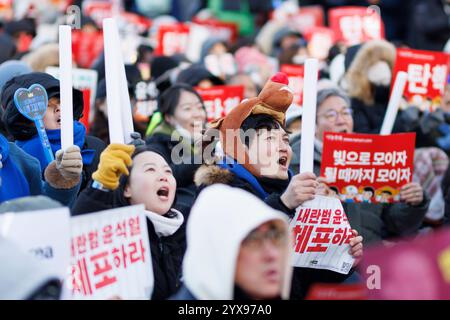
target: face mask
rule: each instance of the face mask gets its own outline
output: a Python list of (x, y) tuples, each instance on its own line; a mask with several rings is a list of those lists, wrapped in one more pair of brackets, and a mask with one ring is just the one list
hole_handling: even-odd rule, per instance
[(299, 65), (304, 64), (305, 60), (306, 62), (307, 57), (303, 55), (297, 55), (293, 57), (292, 60), (294, 64), (298, 64)]
[(383, 61), (379, 61), (370, 67), (367, 74), (370, 82), (375, 85), (389, 86), (391, 82), (391, 79), (392, 75), (391, 70), (387, 62)]

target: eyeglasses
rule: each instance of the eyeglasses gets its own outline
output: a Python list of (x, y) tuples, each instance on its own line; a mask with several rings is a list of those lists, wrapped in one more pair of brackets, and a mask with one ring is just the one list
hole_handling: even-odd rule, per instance
[(322, 114), (317, 115), (320, 117), (321, 116), (325, 117), (328, 121), (333, 121), (333, 122), (337, 120), (338, 116), (339, 115), (344, 118), (348, 118), (347, 119), (351, 118), (353, 114), (353, 110), (350, 108), (346, 108), (339, 112), (335, 110), (330, 110)]
[(273, 245), (279, 247), (284, 246), (287, 242), (287, 237), (286, 233), (279, 229), (274, 227), (269, 230), (265, 232), (255, 231), (251, 232), (243, 241), (242, 244), (251, 249), (261, 249), (263, 246), (265, 240), (267, 240)]

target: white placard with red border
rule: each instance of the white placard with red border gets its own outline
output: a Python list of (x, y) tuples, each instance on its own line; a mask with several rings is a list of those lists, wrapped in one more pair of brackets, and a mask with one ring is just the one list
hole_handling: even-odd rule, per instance
[(80, 216), (72, 217), (71, 228), (70, 254), (71, 258), (71, 275), (66, 283), (72, 295), (72, 299), (110, 299), (116, 297), (123, 299), (150, 299), (154, 284), (151, 255), (148, 237), (146, 218), (143, 205), (124, 207)]
[(296, 214), (290, 224), (290, 228), (294, 235), (294, 242), (292, 264), (296, 267), (301, 267), (331, 270), (343, 274), (348, 274), (354, 263), (354, 259), (349, 252), (350, 248), (349, 241), (353, 237), (350, 225), (340, 201), (334, 198), (321, 196), (315, 196), (315, 199), (304, 203), (296, 210)]

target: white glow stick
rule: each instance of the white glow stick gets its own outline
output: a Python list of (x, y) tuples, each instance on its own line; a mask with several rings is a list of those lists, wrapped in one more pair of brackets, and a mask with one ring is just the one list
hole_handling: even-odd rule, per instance
[(72, 85), (72, 48), (71, 27), (67, 25), (59, 25), (59, 47), (60, 93), (61, 121), (61, 148), (64, 150), (73, 145), (73, 137), (74, 133), (73, 128), (73, 108)]
[(129, 94), (125, 68), (123, 60), (119, 34), (118, 29), (116, 28), (113, 35), (114, 37), (114, 45), (117, 49), (118, 54), (117, 55), (119, 60), (116, 66), (118, 70), (119, 77), (120, 101), (123, 134), (125, 143), (129, 144), (132, 140), (131, 135), (134, 131), (131, 103)]
[(305, 63), (303, 98), (302, 128), (301, 131), (301, 143), (300, 166), (300, 173), (309, 172), (313, 172), (314, 150), (315, 129), (316, 117), (317, 84), (318, 78), (318, 59), (307, 59)]
[(381, 129), (380, 134), (383, 135), (387, 135), (391, 134), (399, 108), (404, 89), (406, 85), (408, 73), (402, 71), (397, 73), (397, 75), (387, 108), (386, 112)]
[(109, 131), (110, 143), (124, 143), (121, 115), (121, 108), (120, 103), (121, 103), (119, 83), (119, 74), (117, 66), (119, 62), (118, 53), (118, 48), (114, 46), (115, 41), (114, 36), (114, 29), (117, 33), (117, 28), (114, 19), (111, 18), (103, 19), (104, 52), (105, 56), (105, 71), (107, 94), (108, 123)]

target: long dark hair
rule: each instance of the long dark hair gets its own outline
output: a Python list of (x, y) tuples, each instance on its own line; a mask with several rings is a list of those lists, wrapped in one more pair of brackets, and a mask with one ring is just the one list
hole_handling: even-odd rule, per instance
[(204, 103), (202, 98), (193, 87), (187, 84), (180, 83), (172, 86), (163, 92), (158, 98), (158, 110), (162, 113), (163, 118), (167, 115), (173, 116), (178, 105), (182, 91), (190, 92), (196, 96), (202, 104), (204, 111), (205, 109)]

